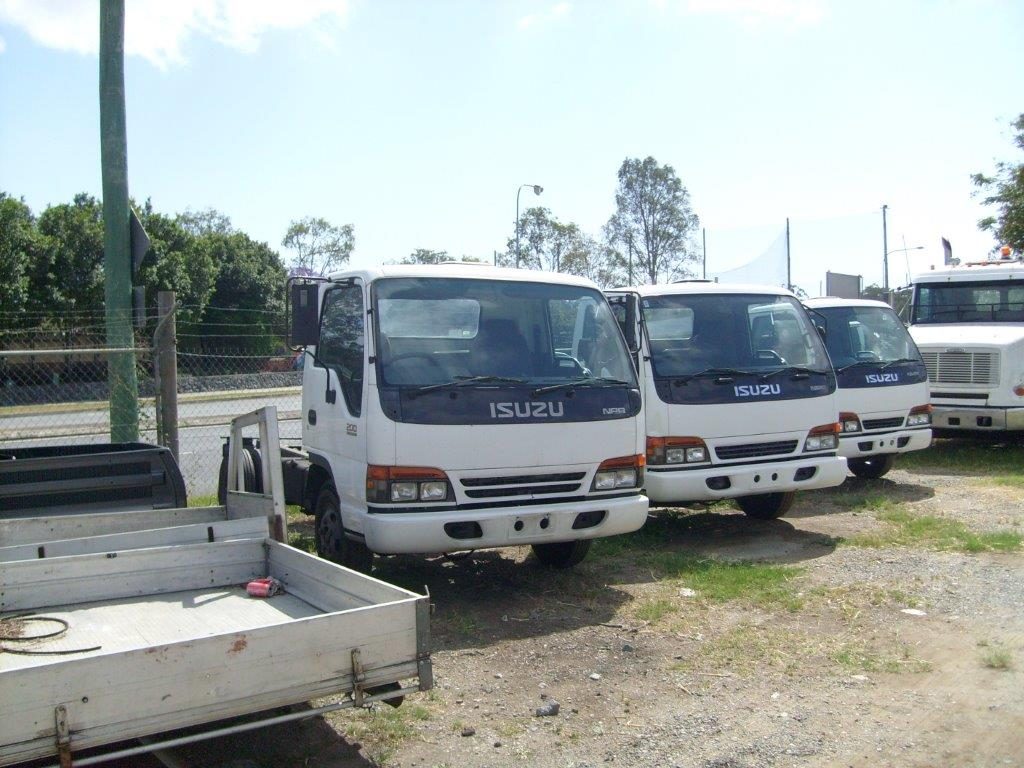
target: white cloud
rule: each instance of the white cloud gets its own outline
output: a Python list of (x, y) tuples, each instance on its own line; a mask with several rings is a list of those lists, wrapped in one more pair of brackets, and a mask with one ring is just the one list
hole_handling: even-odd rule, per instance
[(685, 9), (688, 13), (706, 15), (715, 14), (734, 18), (747, 25), (758, 25), (765, 22), (787, 22), (799, 26), (811, 26), (820, 22), (824, 16), (823, 0), (685, 0)]
[[(125, 55), (142, 57), (161, 69), (187, 61), (185, 47), (191, 36), (202, 35), (228, 47), (247, 52), (257, 51), (262, 36), (273, 29), (298, 29), (316, 22), (315, 35), (320, 41), (329, 40), (346, 22), (349, 0), (209, 0), (126, 0)], [(99, 0), (0, 0), (0, 23), (22, 28), (36, 42), (46, 47), (83, 54), (97, 54), (99, 39)]]
[(527, 15), (519, 19), (516, 26), (520, 30), (526, 30), (540, 25), (554, 22), (567, 16), (571, 10), (571, 4), (568, 2), (558, 2), (550, 7), (537, 13)]
[(5, 51), (6, 47), (6, 43), (3, 37), (0, 37), (0, 54), (1, 54)]

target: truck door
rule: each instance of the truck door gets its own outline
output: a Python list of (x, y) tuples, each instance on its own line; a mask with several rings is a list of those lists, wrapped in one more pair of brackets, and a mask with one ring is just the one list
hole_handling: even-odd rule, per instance
[[(362, 282), (354, 280), (325, 291), (321, 312), (319, 340), (315, 361), (308, 360), (305, 375), (309, 377), (305, 387), (306, 443), (311, 453), (318, 454), (329, 461), (343, 512), (365, 504), (366, 439), (365, 408), (366, 399), (365, 384), (366, 375), (365, 308)], [(346, 517), (343, 522), (348, 525), (351, 520)]]

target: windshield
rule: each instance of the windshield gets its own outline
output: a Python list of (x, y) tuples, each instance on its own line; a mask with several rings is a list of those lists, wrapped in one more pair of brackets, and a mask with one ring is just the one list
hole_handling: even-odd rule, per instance
[(924, 283), (916, 285), (912, 319), (912, 324), (941, 323), (965, 323), (1024, 322), (1024, 284), (1018, 281), (977, 281), (953, 283)]
[(602, 294), (596, 289), (580, 286), (512, 281), (497, 281), (451, 278), (389, 278), (376, 282), (377, 355), (381, 384), (415, 388), (447, 384), (526, 383), (537, 386), (587, 381), (604, 385), (620, 383), (636, 387), (632, 364), (618, 328)]
[(815, 308), (814, 312), (826, 320), (826, 345), (834, 366), (838, 369), (859, 362), (888, 362), (909, 360), (921, 361), (918, 350), (902, 322), (892, 309), (886, 307), (842, 306), (836, 307)]
[(683, 376), (718, 369), (761, 374), (792, 366), (821, 370), (829, 369), (828, 359), (821, 341), (802, 308), (794, 298), (786, 296), (742, 294), (646, 296), (642, 302), (643, 316), (655, 375), (660, 377)]

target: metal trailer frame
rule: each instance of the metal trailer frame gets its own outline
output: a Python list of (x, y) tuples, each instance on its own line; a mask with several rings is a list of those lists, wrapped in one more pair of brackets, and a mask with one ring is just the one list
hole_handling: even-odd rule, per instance
[[(83, 766), (393, 698), (433, 687), (429, 645), (429, 599), (292, 548), (266, 533), (284, 534), (284, 511), (280, 482), (280, 461), (264, 450), (266, 494), (229, 491), (226, 507), (139, 513), (126, 512), (13, 521), (27, 526), (28, 535), (0, 550), (0, 611), (20, 616), (37, 612), (69, 623), (65, 634), (27, 646), (53, 655), (0, 654), (0, 766), (57, 754), (62, 768), (71, 765), (76, 751), (141, 738), (145, 744), (73, 760)], [(217, 721), (340, 694), (342, 699), (308, 711), (265, 715), (250, 723), (216, 725)], [(264, 446), (277, 446), (274, 410), (267, 408), (236, 421), (231, 432), (239, 437), (242, 425), (258, 424)], [(265, 600), (247, 596), (245, 582), (269, 575), (283, 583), (285, 593)], [(190, 726), (202, 726), (201, 732), (159, 741), (154, 735)], [(238, 487), (240, 456), (232, 456), (229, 488)], [(145, 528), (162, 514), (164, 520), (189, 521), (185, 525)], [(38, 632), (26, 624), (26, 635)]]

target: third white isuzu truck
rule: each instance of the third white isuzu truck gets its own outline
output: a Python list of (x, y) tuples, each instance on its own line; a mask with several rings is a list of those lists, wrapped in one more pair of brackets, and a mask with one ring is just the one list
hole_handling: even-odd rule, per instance
[(630, 347), (635, 350), (645, 399), (647, 468), (645, 489), (652, 503), (663, 506), (702, 500), (734, 499), (748, 516), (759, 519), (775, 519), (790, 509), (796, 491), (841, 485), (847, 473), (846, 460), (837, 455), (838, 432), (835, 376), (823, 343), (795, 295), (780, 288), (688, 281), (667, 285), (645, 286), (609, 291), (607, 295)]
[(884, 302), (865, 299), (827, 298), (808, 299), (805, 304), (811, 311), (816, 325), (824, 331), (828, 350), (837, 376), (837, 394), (840, 411), (840, 455), (846, 456), (850, 472), (866, 480), (880, 478), (890, 470), (898, 454), (926, 448), (931, 444), (931, 409), (925, 364), (914, 342), (896, 313)]

